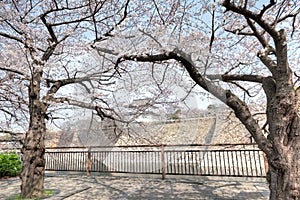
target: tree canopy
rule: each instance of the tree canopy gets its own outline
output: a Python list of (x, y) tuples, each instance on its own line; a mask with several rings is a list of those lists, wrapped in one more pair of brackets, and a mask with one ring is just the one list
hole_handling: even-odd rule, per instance
[[(299, 179), (299, 164), (292, 162), (300, 158), (298, 95), (300, 75), (299, 60), (299, 18), (300, 6), (297, 0), (266, 1), (244, 0), (235, 1), (225, 0), (218, 1), (208, 0), (197, 2), (189, 0), (165, 1), (158, 0), (146, 1), (127, 0), (119, 1), (100, 1), (88, 0), (79, 2), (69, 0), (25, 1), (0, 1), (0, 82), (1, 126), (2, 130), (15, 128), (9, 124), (27, 128), (23, 148), (23, 168), (21, 173), (23, 197), (39, 197), (42, 191), (45, 161), (43, 157), (45, 149), (44, 142), (47, 120), (56, 118), (50, 114), (61, 107), (53, 106), (59, 104), (77, 106), (92, 109), (101, 119), (122, 120), (125, 101), (117, 105), (114, 91), (122, 91), (122, 87), (130, 87), (136, 96), (147, 100), (135, 110), (137, 115), (155, 105), (174, 102), (170, 94), (179, 87), (183, 88), (184, 94), (179, 100), (184, 100), (186, 96), (204, 90), (213, 95), (229, 107), (247, 129), (268, 158), (271, 199), (296, 199), (300, 197)], [(260, 118), (264, 119), (263, 123), (258, 122)], [(143, 83), (142, 87), (133, 90), (138, 86)], [(145, 69), (142, 74), (139, 69)], [(77, 87), (68, 87), (72, 84)], [(34, 162), (29, 161), (34, 157)]]

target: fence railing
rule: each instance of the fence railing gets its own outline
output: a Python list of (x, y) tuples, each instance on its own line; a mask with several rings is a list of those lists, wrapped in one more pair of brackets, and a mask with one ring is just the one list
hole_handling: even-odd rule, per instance
[(196, 145), (162, 145), (122, 146), (100, 147), (91, 147), (87, 148), (83, 147), (71, 148), (48, 148), (45, 155), (46, 161), (46, 170), (65, 171), (79, 171), (88, 173), (93, 172), (127, 173), (162, 174), (163, 179), (166, 174), (175, 175), (194, 175), (217, 176), (261, 177), (266, 177), (264, 156), (262, 151), (258, 149), (256, 145), (252, 144), (230, 144), (208, 145)]

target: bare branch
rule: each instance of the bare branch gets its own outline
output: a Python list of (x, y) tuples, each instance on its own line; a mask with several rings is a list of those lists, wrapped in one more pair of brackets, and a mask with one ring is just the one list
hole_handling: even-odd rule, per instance
[(212, 18), (211, 25), (212, 25), (211, 29), (211, 33), (209, 46), (209, 50), (211, 53), (213, 43), (215, 38), (215, 11), (213, 10), (212, 14)]
[(4, 22), (8, 24), (10, 28), (14, 30), (14, 31), (20, 35), (23, 35), (25, 33), (21, 30), (19, 30), (14, 26), (7, 20), (3, 20), (6, 21)]
[(119, 118), (117, 118), (110, 114), (106, 113), (107, 109), (108, 110), (112, 113), (116, 114), (116, 113), (113, 109), (109, 108), (103, 108), (98, 105), (96, 105), (92, 103), (88, 103), (72, 99), (64, 97), (60, 98), (50, 98), (49, 100), (54, 102), (57, 103), (66, 103), (69, 105), (76, 106), (82, 108), (93, 110), (95, 110), (101, 119), (107, 118), (110, 119), (120, 122), (124, 123), (128, 123), (129, 122), (125, 121), (118, 117)]
[(52, 85), (48, 92), (47, 91), (47, 95), (55, 94), (62, 86), (65, 86), (70, 84), (79, 83), (85, 82), (85, 81), (98, 80), (100, 79), (100, 75), (98, 74), (91, 74), (93, 75), (88, 75), (84, 77), (80, 77), (76, 78), (77, 77), (64, 79), (58, 80), (56, 80), (46, 79), (47, 85), (51, 85), (49, 84), (52, 83)]
[(3, 32), (0, 32), (0, 36), (10, 39), (14, 40), (21, 43), (25, 45), (25, 43), (21, 38), (11, 35), (8, 34)]
[(21, 75), (25, 77), (26, 75), (22, 72), (18, 70), (9, 68), (1, 67), (0, 66), (0, 70), (5, 71), (11, 72), (16, 74)]
[(96, 50), (99, 55), (101, 55), (101, 51), (103, 53), (112, 55), (117, 56), (120, 54), (114, 50), (109, 49), (100, 47), (99, 46), (91, 45), (92, 48)]
[[(114, 31), (116, 27), (122, 24), (125, 19), (126, 19), (128, 14), (128, 10), (126, 9), (128, 9), (130, 0), (127, 0), (124, 6), (124, 10), (122, 18), (114, 25), (116, 26), (114, 26), (104, 34), (102, 35), (105, 37), (110, 37), (112, 36), (112, 32)], [(103, 40), (104, 39), (100, 36), (99, 38), (95, 38), (94, 43), (98, 42), (99, 41)], [(121, 9), (123, 9), (122, 7)]]
[(41, 18), (42, 21), (46, 27), (49, 33), (51, 38), (51, 42), (56, 43), (58, 42), (57, 38), (51, 25), (52, 24), (50, 24), (47, 22), (45, 16), (46, 18), (46, 15), (42, 15)]
[(242, 15), (246, 17), (247, 18), (249, 18), (256, 22), (266, 31), (274, 38), (274, 40), (279, 37), (279, 35), (275, 28), (271, 25), (267, 23), (267, 22), (263, 20), (261, 15), (250, 11), (245, 8), (237, 6), (233, 3), (230, 2), (230, 0), (224, 0), (222, 4), (227, 10), (228, 12), (229, 10), (231, 11)]
[(274, 0), (270, 0), (270, 3), (267, 5), (263, 5), (263, 9), (260, 11), (259, 16), (261, 18), (265, 12), (273, 6), (276, 5), (276, 1)]
[(249, 90), (246, 89), (242, 86), (236, 82), (231, 81), (230, 83), (235, 85), (239, 88), (245, 92), (243, 93), (246, 93), (249, 97), (253, 97), (256, 95), (251, 95), (249, 91)]
[(160, 48), (164, 47), (162, 45), (155, 37), (141, 29), (138, 29), (138, 30), (150, 38), (160, 46), (158, 47), (162, 47)]
[(165, 20), (163, 18), (160, 12), (157, 4), (155, 0), (152, 0), (155, 6), (157, 12), (164, 26), (165, 23)]

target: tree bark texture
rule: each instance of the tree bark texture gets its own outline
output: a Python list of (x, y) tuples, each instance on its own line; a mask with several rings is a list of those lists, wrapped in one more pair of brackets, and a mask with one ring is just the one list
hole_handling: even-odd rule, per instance
[[(268, 138), (272, 143), (272, 151), (268, 158), (269, 169), (268, 176), (268, 180), (270, 184), (270, 200), (296, 200), (300, 199), (300, 124), (298, 110), (297, 96), (292, 84), (291, 83), (290, 78), (283, 80), (281, 78), (277, 78), (277, 80), (269, 80), (264, 83), (264, 89), (267, 95), (267, 118), (269, 126), (269, 133)], [(265, 87), (267, 83), (269, 86)]]
[[(278, 136), (275, 136), (274, 142), (273, 153), (269, 156), (268, 161), (269, 165), (268, 180), (270, 184), (270, 200), (289, 200), (291, 199), (296, 200), (300, 199), (300, 153), (299, 155), (300, 149), (300, 142), (299, 137), (293, 139), (289, 144), (285, 144), (285, 140), (280, 140)], [(286, 134), (290, 134), (283, 129), (288, 128), (289, 127), (284, 127), (281, 129), (277, 129), (279, 133)], [(299, 133), (300, 129), (299, 125), (294, 127)], [(299, 119), (297, 123), (299, 124)], [(293, 119), (290, 120), (293, 121)]]
[(42, 197), (44, 193), (44, 182), (45, 160), (44, 155), (45, 151), (45, 147), (44, 140), (46, 130), (45, 117), (45, 113), (46, 107), (43, 102), (40, 101), (40, 88), (41, 72), (36, 72), (30, 82), (29, 89), (29, 104), (30, 118), (29, 127), (25, 137), (24, 143), (21, 151), (22, 153), (22, 170), (20, 175), (21, 181), (21, 198), (35, 198)]

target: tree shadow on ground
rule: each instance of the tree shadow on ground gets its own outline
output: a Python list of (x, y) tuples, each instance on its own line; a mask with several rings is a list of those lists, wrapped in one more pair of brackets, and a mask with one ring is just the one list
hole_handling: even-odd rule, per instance
[(132, 200), (137, 199), (187, 199), (194, 199), (233, 200), (248, 199), (250, 200), (267, 199), (267, 190), (262, 191), (258, 191), (254, 184), (243, 184), (237, 181), (196, 181), (188, 179), (170, 179), (166, 180), (146, 178), (126, 177), (94, 177), (85, 179), (84, 182), (94, 184), (96, 183), (95, 189), (101, 191), (105, 191), (104, 193), (109, 195), (107, 199), (128, 199)]

